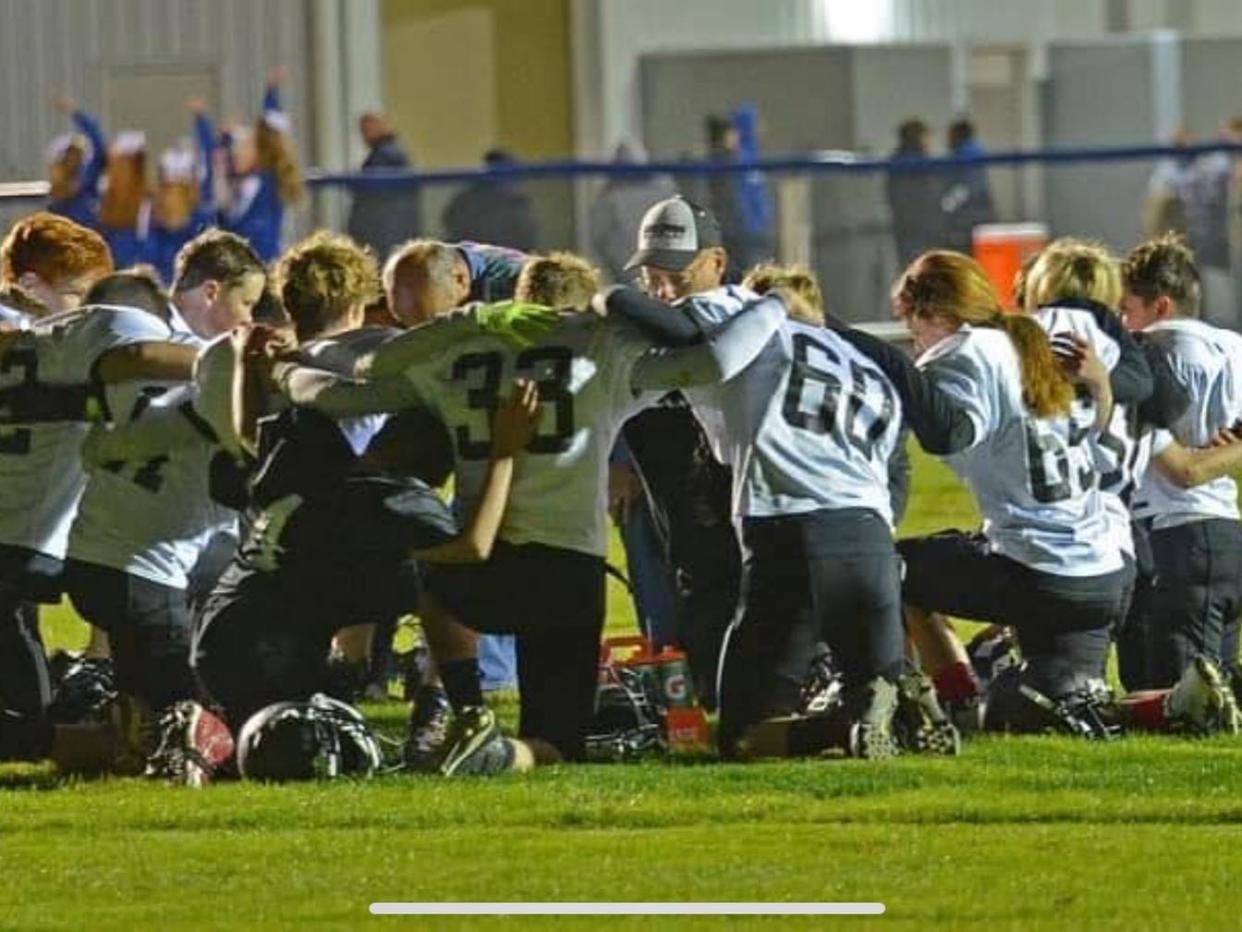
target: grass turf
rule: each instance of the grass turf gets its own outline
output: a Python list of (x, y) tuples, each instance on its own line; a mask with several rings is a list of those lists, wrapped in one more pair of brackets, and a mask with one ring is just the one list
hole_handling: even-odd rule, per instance
[[(372, 919), (365, 910), (374, 900), (880, 900), (888, 911), (884, 924), (1004, 928), (1234, 928), (1242, 832), (1242, 743), (1225, 739), (1194, 742), (1135, 737), (1111, 746), (1091, 746), (1065, 739), (991, 738), (971, 742), (959, 760), (908, 758), (877, 764), (837, 761), (705, 766), (700, 761), (564, 768), (486, 782), (394, 777), (354, 783), (277, 787), (237, 784), (196, 792), (129, 780), (61, 781), (41, 765), (1, 768), (0, 848), (0, 928), (352, 928), (369, 922), (426, 928), (597, 927), (600, 921), (563, 919)], [(917, 533), (975, 521), (968, 501), (944, 467), (917, 456), (912, 508), (902, 532)], [(678, 920), (677, 927), (821, 928), (823, 919)], [(52, 643), (81, 643), (83, 633), (70, 611), (47, 612), (45, 632)], [(610, 591), (610, 626), (616, 631), (632, 626), (632, 614), (619, 587)], [(367, 709), (386, 730), (399, 728), (402, 710), (391, 704)], [(668, 920), (632, 919), (609, 923), (624, 928), (667, 927)]]

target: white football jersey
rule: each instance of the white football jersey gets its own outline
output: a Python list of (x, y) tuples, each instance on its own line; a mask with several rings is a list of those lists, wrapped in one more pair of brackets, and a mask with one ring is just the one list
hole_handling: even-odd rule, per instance
[(522, 350), (492, 336), (482, 335), (461, 340), (434, 362), (409, 366), (402, 375), (411, 390), (410, 403), (423, 403), (443, 420), (452, 438), (456, 455), (456, 493), (466, 514), (472, 513), (482, 491), (490, 456), (492, 414), (501, 398), (508, 395), (516, 377), (537, 382), (541, 412), (538, 432), (518, 460), (500, 537), (513, 544), (537, 543), (603, 556), (607, 553), (606, 495), (608, 460), (623, 422), (656, 396), (633, 393), (631, 375), (637, 360), (651, 348), (651, 343), (626, 326), (587, 314), (569, 315), (537, 343)]
[[(733, 469), (734, 515), (756, 517), (796, 514), (823, 509), (866, 508), (876, 511), (891, 525), (892, 515), (888, 484), (888, 461), (900, 434), (901, 406), (894, 387), (871, 361), (831, 331), (787, 318), (757, 357), (740, 375), (720, 384), (689, 389), (684, 392), (704, 427), (716, 455)], [(709, 332), (737, 314), (758, 296), (742, 288), (729, 286), (689, 298), (681, 304)]]
[[(1172, 436), (1187, 448), (1206, 446), (1220, 429), (1231, 426), (1242, 417), (1242, 335), (1192, 319), (1173, 319), (1155, 323), (1146, 329), (1148, 338), (1164, 349), (1177, 380), (1188, 392), (1192, 400), (1189, 409), (1170, 427)], [(1153, 519), (1154, 528), (1165, 528), (1208, 518), (1238, 519), (1237, 488), (1233, 477), (1222, 477), (1190, 489), (1181, 489), (1155, 470), (1148, 470), (1136, 496), (1136, 515)]]
[(1057, 575), (1083, 577), (1112, 573), (1123, 566), (1116, 533), (1097, 487), (1097, 475), (1087, 440), (1091, 419), (1076, 410), (1070, 417), (1034, 418), (1023, 401), (1020, 362), (1007, 335), (1000, 329), (965, 326), (924, 353), (917, 362), (939, 386), (963, 406), (975, 425), (975, 443), (969, 449), (945, 458), (974, 493), (984, 519), (983, 531), (995, 551), (1036, 570)]
[[(212, 536), (235, 525), (235, 513), (215, 503), (209, 496), (210, 463), (219, 448), (204, 437), (202, 442), (191, 446), (173, 445), (168, 453), (145, 461), (108, 464), (90, 471), (69, 538), (68, 557), (108, 567), (172, 588), (185, 589), (189, 573)], [(121, 428), (159, 410), (193, 406), (193, 387), (187, 384), (129, 381), (105, 386), (104, 393), (113, 422)], [(208, 342), (186, 331), (173, 330), (168, 340), (200, 347)]]
[[(309, 365), (341, 375), (352, 377), (360, 360), (371, 355), (380, 346), (401, 332), (393, 329), (377, 327), (366, 327), (307, 342), (299, 347), (299, 356)], [(386, 422), (388, 415), (379, 414), (339, 420), (338, 426), (355, 454), (360, 456)]]
[[(87, 478), (78, 452), (89, 425), (79, 422), (56, 422), (0, 429), (0, 543), (37, 551), (59, 559), (65, 556), (70, 526)], [(0, 362), (0, 389), (20, 382), (77, 385), (93, 381), (96, 362), (106, 351), (120, 346), (169, 340), (170, 329), (154, 315), (134, 309), (114, 307), (86, 307), (40, 319), (18, 338)]]
[[(1150, 443), (1145, 444), (1138, 431), (1136, 413), (1127, 406), (1115, 404), (1107, 428), (1099, 434), (1093, 432), (1088, 440), (1099, 479), (1099, 487), (1120, 547), (1127, 554), (1134, 556), (1134, 544), (1130, 521), (1130, 503), (1137, 479), (1150, 456)], [(1071, 333), (1086, 340), (1110, 373), (1120, 360), (1120, 349), (1116, 341), (1100, 328), (1091, 312), (1080, 308), (1051, 307), (1040, 308), (1032, 315), (1052, 338)], [(1080, 393), (1076, 406), (1075, 419), (1091, 419), (1094, 405), (1089, 396)]]

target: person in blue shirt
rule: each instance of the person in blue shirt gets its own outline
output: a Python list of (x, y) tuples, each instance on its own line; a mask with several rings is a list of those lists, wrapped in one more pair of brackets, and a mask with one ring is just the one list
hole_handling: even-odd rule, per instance
[(47, 148), (46, 159), (48, 166), (50, 189), (49, 212), (64, 216), (81, 225), (94, 228), (96, 221), (97, 189), (106, 164), (107, 142), (98, 121), (89, 114), (81, 110), (70, 97), (61, 97), (56, 102), (57, 108), (71, 119), (78, 132), (64, 134), (55, 138)]
[(174, 260), (179, 250), (189, 241), (215, 223), (217, 214), (214, 187), (215, 132), (202, 99), (187, 100), (187, 107), (193, 115), (198, 153), (183, 145), (168, 149), (161, 154), (158, 169), (158, 182), (154, 194), (149, 227), (143, 241), (143, 261), (155, 266), (166, 285), (174, 279)]
[(290, 136), (291, 124), (288, 114), (280, 107), (279, 88), (286, 74), (283, 66), (269, 70), (262, 114), (253, 128), (235, 126), (224, 136), (223, 143), (229, 158), (229, 200), (222, 213), (224, 228), (247, 239), (265, 262), (275, 261), (281, 251), (281, 235), (285, 207), (298, 205), (304, 197), (304, 186), (299, 167), (293, 153)]
[[(941, 207), (944, 214), (946, 248), (970, 254), (972, 250), (973, 228), (978, 225), (995, 220), (995, 211), (985, 165), (962, 165), (946, 173), (944, 191), (941, 198)], [(951, 155), (966, 158), (976, 158), (986, 154), (976, 135), (975, 125), (969, 119), (961, 118), (950, 125), (948, 132), (948, 147)]]
[(145, 132), (137, 130), (125, 130), (115, 134), (108, 149), (106, 179), (100, 198), (95, 226), (107, 241), (117, 267), (124, 268), (141, 261), (143, 254), (143, 241), (150, 217), (151, 203), (146, 181), (147, 147)]

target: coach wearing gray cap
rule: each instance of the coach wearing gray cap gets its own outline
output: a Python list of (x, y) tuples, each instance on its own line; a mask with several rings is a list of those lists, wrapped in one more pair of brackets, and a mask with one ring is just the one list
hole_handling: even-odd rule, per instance
[[(708, 706), (714, 705), (715, 673), (723, 637), (737, 605), (740, 570), (740, 551), (731, 519), (731, 471), (714, 457), (702, 428), (681, 395), (673, 392), (659, 406), (644, 411), (627, 422), (623, 435), (642, 483), (613, 483), (619, 494), (639, 494), (644, 487), (657, 527), (661, 529), (668, 571), (676, 586), (675, 642), (686, 650), (698, 692)], [(626, 266), (640, 271), (640, 284), (650, 294), (669, 304), (721, 286), (728, 262), (717, 221), (710, 211), (680, 196), (661, 201), (647, 211), (639, 228), (638, 248)], [(688, 340), (701, 336), (687, 315)]]

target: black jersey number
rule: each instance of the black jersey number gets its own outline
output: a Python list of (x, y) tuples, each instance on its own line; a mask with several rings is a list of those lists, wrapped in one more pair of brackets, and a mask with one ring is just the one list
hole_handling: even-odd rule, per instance
[(1116, 493), (1128, 506), (1135, 490), (1135, 471), (1140, 452), (1138, 414), (1136, 406), (1128, 406), (1118, 432), (1118, 421), (1115, 417), (1098, 439), (1099, 445), (1115, 459), (1116, 467), (1100, 477), (1100, 488)]
[[(7, 374), (15, 370), (22, 370), (21, 385), (31, 386), (37, 383), (38, 371), (38, 358), (33, 347), (13, 347), (5, 355), (0, 365), (0, 374)], [(31, 448), (31, 431), (27, 428), (19, 428), (0, 432), (0, 454), (15, 455), (24, 455), (29, 453)], [(1, 395), (6, 390), (0, 390)]]
[(1097, 474), (1089, 464), (1080, 466), (1075, 472), (1072, 455), (1090, 433), (1090, 427), (1080, 424), (1072, 415), (1066, 440), (1044, 427), (1039, 421), (1028, 419), (1024, 422), (1026, 438), (1028, 467), (1030, 476), (1032, 496), (1040, 503), (1050, 504), (1066, 500), (1093, 487)]
[[(531, 348), (521, 353), (515, 360), (515, 375), (535, 380), (541, 406), (551, 406), (553, 410), (551, 429), (537, 431), (527, 449), (532, 453), (555, 454), (567, 451), (574, 432), (573, 396), (570, 390), (573, 353), (566, 347), (548, 346)], [(499, 352), (466, 353), (455, 361), (452, 371), (452, 381), (466, 381), (469, 385), (466, 395), (467, 406), (483, 414), (487, 424), (486, 433), (481, 437), (474, 436), (467, 425), (457, 425), (454, 429), (459, 456), (464, 460), (480, 460), (489, 458), (491, 450), (490, 422), (499, 404), (504, 361)]]
[[(843, 429), (839, 426), (837, 414), (843, 391), (842, 380), (833, 372), (815, 365), (810, 358), (812, 348), (833, 365), (841, 366), (841, 357), (825, 344), (804, 333), (793, 335), (793, 361), (789, 381), (782, 408), (783, 417), (791, 426), (816, 433), (829, 434), (844, 449), (853, 448), (867, 458), (871, 457), (877, 443), (887, 430), (895, 412), (895, 401), (892, 389), (883, 377), (851, 360), (848, 368), (850, 381), (846, 398), (846, 410)], [(803, 408), (805, 390), (808, 383), (822, 386), (822, 402), (811, 411)], [(870, 380), (879, 388), (882, 398), (878, 410), (867, 397), (867, 384)]]
[[(169, 461), (169, 455), (158, 455), (138, 465), (130, 477), (134, 484), (152, 493), (158, 493), (163, 484), (164, 480), (161, 470)], [(136, 420), (147, 410), (153, 399), (163, 394), (167, 390), (162, 387), (148, 387), (143, 389), (135, 401), (130, 418), (131, 423)], [(105, 468), (115, 473), (121, 473), (128, 464), (123, 462), (105, 464)]]

